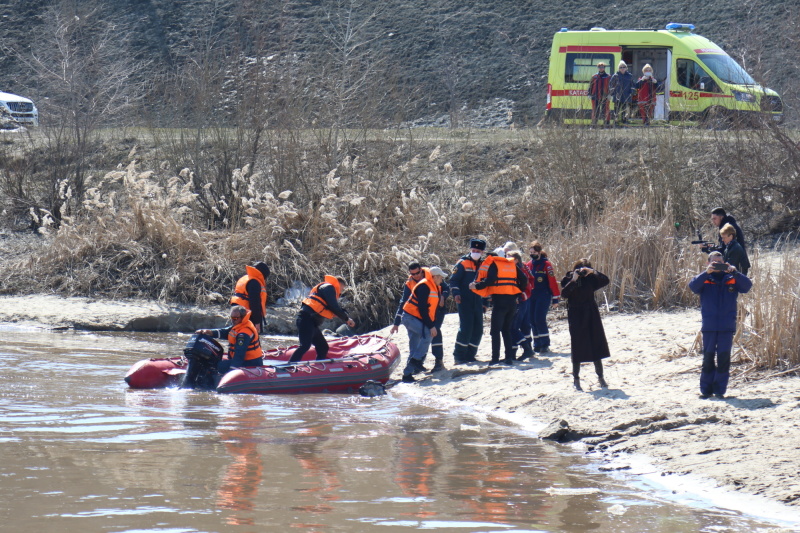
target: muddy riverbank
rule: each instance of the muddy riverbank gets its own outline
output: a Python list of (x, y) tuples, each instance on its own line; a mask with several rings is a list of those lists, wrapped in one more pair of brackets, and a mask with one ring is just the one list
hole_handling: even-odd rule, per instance
[[(626, 469), (628, 453), (647, 454), (659, 470), (675, 474), (692, 473), (715, 481), (719, 486), (796, 506), (800, 505), (800, 484), (795, 476), (800, 459), (800, 423), (796, 416), (800, 402), (797, 378), (791, 375), (742, 373), (743, 365), (734, 365), (727, 399), (699, 399), (699, 355), (688, 355), (700, 328), (699, 310), (681, 311), (605, 315), (604, 320), (612, 355), (605, 365), (609, 389), (600, 389), (590, 364), (582, 369), (583, 393), (573, 390), (566, 321), (556, 313), (551, 323), (552, 352), (512, 367), (454, 366), (451, 353), (458, 325), (457, 314), (447, 315), (444, 325), (446, 371), (425, 376), (416, 384), (397, 384), (398, 390), (418, 387), (423, 394), (445, 397), (490, 411), (511, 413), (545, 423), (563, 419), (568, 427), (564, 439), (580, 439), (589, 449), (603, 453), (612, 468)], [(219, 325), (225, 321), (223, 310), (169, 305), (143, 301), (114, 301), (48, 296), (0, 297), (0, 322), (51, 327), (103, 330), (131, 330), (161, 322), (170, 326), (163, 331), (192, 329), (200, 324)], [(486, 334), (477, 358), (489, 361), (490, 344)], [(405, 358), (407, 341), (403, 328), (394, 338)], [(286, 324), (291, 318), (291, 309), (285, 308), (274, 319)], [(402, 364), (394, 377), (400, 378)], [(378, 333), (388, 334), (388, 327)]]

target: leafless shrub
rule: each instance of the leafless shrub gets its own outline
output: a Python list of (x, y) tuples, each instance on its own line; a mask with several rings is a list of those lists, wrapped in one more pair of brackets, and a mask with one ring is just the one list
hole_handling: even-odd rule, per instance
[[(412, 259), (449, 268), (465, 250), (469, 237), (482, 234), (494, 246), (513, 239), (523, 247), (534, 238), (543, 242), (560, 275), (579, 257), (589, 257), (613, 282), (603, 294), (610, 308), (629, 311), (695, 304), (685, 284), (702, 265), (702, 255), (686, 243), (695, 236), (691, 226), (702, 228), (709, 209), (707, 202), (735, 207), (741, 185), (720, 180), (739, 161), (727, 161), (732, 149), (716, 145), (714, 134), (685, 130), (603, 134), (589, 130), (525, 131), (483, 137), (443, 136), (441, 131), (392, 132), (374, 140), (360, 142), (333, 167), (326, 167), (327, 153), (314, 135), (290, 129), (264, 131), (264, 152), (255, 165), (232, 166), (248, 158), (235, 155), (247, 145), (220, 128), (202, 148), (204, 159), (225, 164), (225, 182), (230, 184), (223, 197), (205, 176), (215, 176), (213, 165), (202, 173), (165, 161), (170, 142), (151, 151), (143, 163), (91, 179), (79, 212), (58, 231), (39, 262), (29, 264), (31, 285), (67, 293), (104, 293), (203, 302), (213, 293), (227, 294), (245, 262), (263, 260), (272, 264), (271, 294), (277, 294), (297, 280), (311, 286), (328, 273), (347, 277), (357, 318), (367, 327), (389, 322), (407, 263)], [(179, 129), (155, 138), (156, 145), (170, 139), (181, 142)], [(747, 141), (766, 150), (775, 150), (764, 137)], [(770, 169), (789, 183), (785, 164)], [(725, 142), (736, 143), (739, 133), (730, 133)]]
[(793, 247), (784, 247), (783, 243), (779, 243), (773, 250), (756, 255), (753, 260), (753, 268), (750, 274), (753, 280), (753, 287), (749, 293), (742, 298), (739, 315), (740, 321), (739, 331), (735, 340), (735, 355), (744, 366), (742, 373), (746, 374), (751, 370), (797, 368), (800, 363), (800, 279), (796, 267), (796, 253)]

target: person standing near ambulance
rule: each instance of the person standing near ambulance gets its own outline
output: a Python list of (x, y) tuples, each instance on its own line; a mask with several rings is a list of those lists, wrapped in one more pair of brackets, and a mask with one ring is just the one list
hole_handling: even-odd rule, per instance
[(621, 60), (618, 65), (618, 70), (615, 74), (611, 76), (609, 83), (609, 91), (614, 104), (616, 124), (627, 124), (632, 101), (633, 89), (633, 79), (625, 61)]
[(471, 291), (469, 285), (474, 281), (482, 262), (483, 253), (486, 248), (486, 241), (474, 237), (470, 242), (470, 252), (459, 259), (454, 268), (450, 282), (450, 288), (458, 309), (459, 321), (459, 329), (456, 337), (453, 355), (455, 364), (474, 362), (483, 333), (483, 313), (488, 304), (488, 300)]
[(599, 115), (602, 114), (604, 118), (604, 123), (606, 126), (610, 125), (609, 90), (609, 85), (610, 77), (605, 70), (605, 63), (601, 62), (597, 63), (598, 72), (592, 76), (589, 84), (588, 95), (591, 101), (592, 108), (591, 117), (591, 122), (592, 126), (596, 126)]
[(657, 91), (660, 90), (660, 86), (653, 74), (653, 70), (650, 64), (646, 64), (642, 70), (643, 74), (633, 85), (637, 90), (637, 103), (640, 115), (643, 121), (644, 125), (650, 125), (650, 121), (653, 117), (654, 112), (657, 99)]

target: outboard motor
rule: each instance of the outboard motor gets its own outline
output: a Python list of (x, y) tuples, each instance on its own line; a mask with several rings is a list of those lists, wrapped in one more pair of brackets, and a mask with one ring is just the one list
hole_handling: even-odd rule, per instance
[(221, 359), (224, 352), (223, 347), (214, 339), (208, 335), (195, 333), (188, 341), (184, 349), (184, 355), (188, 362), (187, 369), (180, 388), (186, 388), (212, 390), (216, 389), (218, 378), (217, 366)]

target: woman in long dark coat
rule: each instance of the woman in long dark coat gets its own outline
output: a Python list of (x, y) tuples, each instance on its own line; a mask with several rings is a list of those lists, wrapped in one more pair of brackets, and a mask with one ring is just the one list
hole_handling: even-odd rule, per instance
[(606, 388), (608, 384), (604, 381), (602, 359), (610, 356), (608, 345), (594, 293), (599, 289), (609, 284), (609, 278), (593, 268), (589, 260), (584, 258), (578, 261), (562, 280), (562, 298), (567, 299), (569, 328), (571, 340), (571, 355), (573, 367), (574, 385), (577, 390), (582, 391), (579, 378), (580, 364), (586, 362), (593, 362), (601, 387)]

